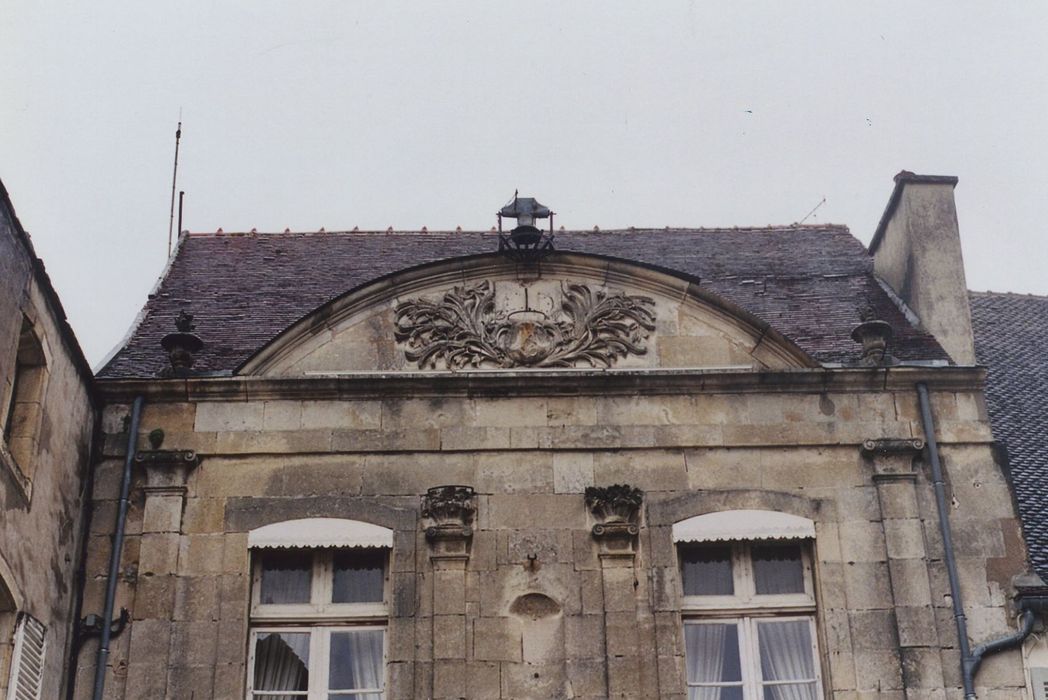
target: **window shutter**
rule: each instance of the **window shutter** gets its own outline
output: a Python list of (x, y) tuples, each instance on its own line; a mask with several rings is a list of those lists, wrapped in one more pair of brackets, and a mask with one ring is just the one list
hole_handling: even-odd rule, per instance
[(1035, 667), (1030, 669), (1031, 673), (1031, 681), (1034, 700), (1048, 700), (1048, 667)]
[(23, 613), (20, 617), (15, 635), (11, 667), (12, 671), (9, 685), (8, 700), (40, 700), (41, 696), (45, 646), (45, 627), (32, 616)]

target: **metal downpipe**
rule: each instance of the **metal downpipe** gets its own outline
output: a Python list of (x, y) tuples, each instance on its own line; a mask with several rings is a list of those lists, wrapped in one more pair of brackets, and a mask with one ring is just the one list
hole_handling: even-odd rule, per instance
[[(941, 534), (944, 546), (944, 558), (948, 575), (961, 655), (961, 666), (964, 695), (967, 700), (976, 700), (975, 676), (984, 657), (1022, 643), (1032, 631), (1036, 615), (1031, 608), (1036, 602), (1028, 600), (1019, 601), (1022, 617), (1019, 629), (1014, 633), (983, 644), (971, 650), (961, 595), (946, 502), (944, 483), (927, 386), (924, 382), (916, 384), (926, 444), (929, 452)], [(1036, 603), (1044, 603), (1041, 598)]]
[(987, 655), (1015, 646), (1023, 642), (1032, 632), (1035, 620), (1035, 614), (1031, 609), (1024, 607), (1019, 629), (1014, 633), (980, 645), (975, 649), (965, 665), (964, 671), (966, 680), (970, 680), (973, 686), (975, 676), (983, 659)]
[(110, 650), (111, 627), (119, 568), (124, 537), (133, 462), (135, 454), (143, 401), (143, 396), (137, 396), (133, 403), (128, 436), (124, 468), (122, 477), (120, 498), (114, 533), (107, 583), (100, 643), (97, 656), (92, 700), (102, 700), (105, 682), (106, 665)]
[(918, 395), (923, 428), (931, 464), (933, 485), (937, 507), (940, 531), (944, 547), (944, 559), (947, 570), (953, 609), (959, 643), (964, 694), (966, 699), (976, 699), (974, 688), (974, 674), (969, 673), (971, 659), (970, 644), (967, 631), (967, 622), (963, 606), (946, 500), (943, 476), (936, 438), (927, 385), (922, 382), (916, 385)]

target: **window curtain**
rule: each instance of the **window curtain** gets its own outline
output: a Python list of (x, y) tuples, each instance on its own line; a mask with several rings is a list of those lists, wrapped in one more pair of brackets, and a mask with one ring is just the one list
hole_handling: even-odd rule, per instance
[[(383, 665), (383, 642), (384, 632), (380, 630), (365, 630), (353, 632), (333, 632), (331, 636), (331, 650), (329, 680), (329, 689), (334, 690), (371, 689), (381, 689), (383, 685), (384, 670)], [(355, 695), (354, 698), (372, 697)], [(381, 697), (376, 694), (375, 698)]]
[(273, 551), (264, 552), (262, 560), (262, 575), (260, 597), (260, 604), (293, 604), (310, 602), (313, 559), (312, 551)]
[[(729, 625), (719, 624), (690, 624), (685, 626), (687, 678), (689, 683), (716, 682), (724, 680), (725, 652), (725, 644), (727, 640)], [(689, 687), (689, 700), (720, 700), (722, 687)]]
[[(758, 623), (758, 638), (763, 681), (786, 681), (793, 680), (804, 681), (815, 678), (814, 662), (812, 652), (809, 620), (795, 620), (791, 621)], [(806, 683), (765, 686), (765, 697), (771, 700), (816, 700), (816, 684), (812, 680)]]
[(254, 690), (263, 690), (306, 691), (308, 687), (309, 633), (258, 633), (255, 655)]
[(339, 603), (377, 602), (383, 601), (385, 566), (389, 550), (372, 549), (368, 550), (353, 549), (336, 551), (334, 557), (332, 602)]
[(752, 557), (756, 589), (756, 593), (761, 595), (778, 594), (804, 593), (804, 576), (803, 563), (800, 546), (792, 543), (792, 545), (761, 545), (752, 547)]

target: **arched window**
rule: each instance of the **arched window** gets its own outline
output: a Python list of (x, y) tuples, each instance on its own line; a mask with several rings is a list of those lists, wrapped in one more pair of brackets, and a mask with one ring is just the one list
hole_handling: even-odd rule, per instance
[(250, 531), (248, 545), (253, 550), (249, 698), (304, 698), (308, 700), (335, 698), (378, 700), (385, 697), (385, 633), (388, 621), (388, 565), (392, 542), (392, 530), (352, 519), (314, 518), (277, 523)]
[(814, 523), (806, 518), (774, 511), (736, 510), (701, 515), (674, 524), (672, 532), (679, 556), (688, 690), (691, 698), (717, 697), (721, 700), (814, 700), (822, 695), (815, 626), (815, 605), (811, 544), (814, 537)]
[(16, 359), (3, 420), (3, 443), (25, 478), (31, 479), (33, 474), (42, 414), (42, 404), (47, 375), (47, 366), (44, 350), (29, 318), (23, 318)]

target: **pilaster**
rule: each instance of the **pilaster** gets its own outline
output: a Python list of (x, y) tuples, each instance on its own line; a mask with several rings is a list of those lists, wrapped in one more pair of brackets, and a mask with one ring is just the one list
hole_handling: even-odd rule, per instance
[(127, 696), (163, 696), (168, 673), (172, 621), (175, 617), (177, 573), (181, 523), (188, 475), (199, 461), (194, 451), (153, 449), (140, 451), (135, 455), (135, 464), (145, 474), (145, 484), (142, 488), (145, 498), (129, 656)]
[(472, 521), (476, 509), (473, 490), (470, 486), (449, 485), (430, 488), (422, 498), (422, 514), (429, 522), (425, 529), (432, 569), (431, 591), (432, 635), (432, 656), (433, 668), (430, 698), (460, 698), (465, 696), (467, 644), (466, 593), (466, 571), (473, 532)]
[(861, 449), (862, 455), (872, 467), (872, 478), (876, 486), (882, 519), (886, 548), (903, 687), (908, 692), (943, 697), (944, 681), (941, 654), (929, 577), (928, 555), (925, 547), (924, 530), (917, 498), (917, 481), (920, 473), (914, 469), (914, 463), (924, 448), (924, 441), (918, 438), (882, 438), (864, 440)]
[(648, 664), (642, 663), (654, 644), (645, 644), (638, 617), (637, 594), (636, 547), (639, 533), (638, 518), (644, 494), (637, 488), (619, 484), (606, 487), (588, 487), (585, 492), (586, 503), (595, 521), (590, 531), (597, 543), (602, 582), (606, 675), (606, 696), (612, 698), (637, 698), (649, 695), (656, 686), (644, 683), (650, 671), (657, 669), (653, 657)]

